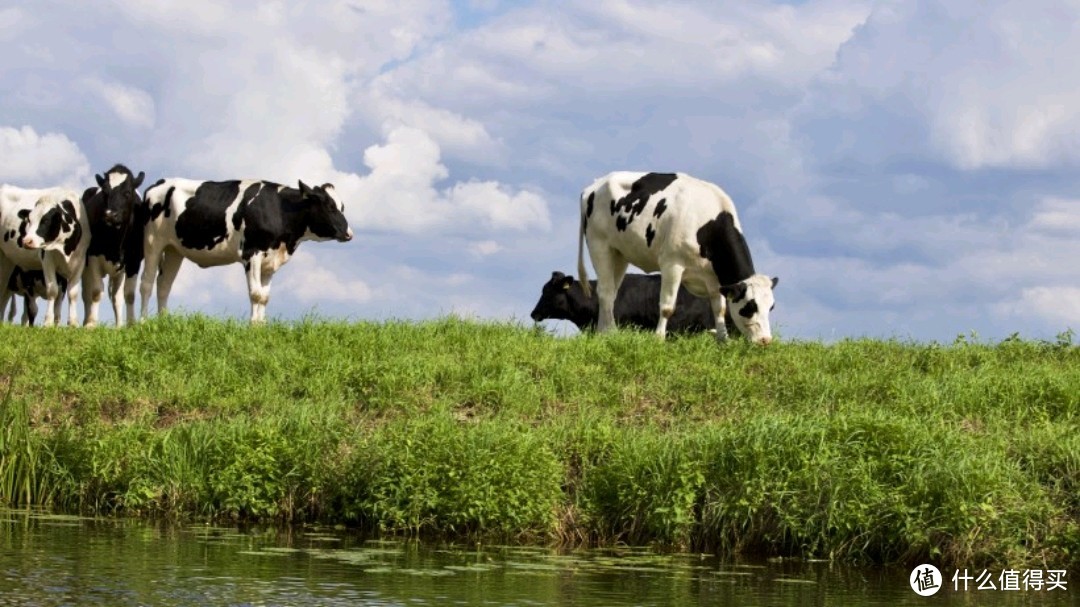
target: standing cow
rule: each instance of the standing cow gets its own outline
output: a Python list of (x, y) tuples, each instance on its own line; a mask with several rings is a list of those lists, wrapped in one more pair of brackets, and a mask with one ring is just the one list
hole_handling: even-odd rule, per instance
[[(541, 295), (530, 317), (537, 322), (547, 319), (570, 320), (582, 331), (595, 326), (599, 315), (599, 307), (596, 297), (586, 296), (581, 284), (571, 276), (555, 271), (548, 282), (543, 286)], [(616, 325), (654, 330), (659, 321), (660, 275), (626, 274), (619, 288), (613, 311)], [(666, 329), (676, 333), (697, 333), (716, 330), (710, 302), (695, 296), (680, 285), (675, 309)], [(730, 315), (726, 315), (725, 321), (729, 330), (734, 330)], [(595, 281), (589, 281), (591, 287), (595, 287)]]
[(125, 289), (126, 280), (134, 282), (142, 257), (142, 222), (135, 217), (142, 210), (137, 191), (146, 176), (141, 171), (136, 177), (125, 165), (117, 164), (103, 175), (95, 175), (98, 186), (87, 189), (82, 197), (91, 235), (82, 279), (85, 325), (91, 327), (96, 326), (105, 277), (109, 280), (109, 293), (117, 327), (124, 326), (124, 318), (121, 313), (124, 298), (127, 293), (127, 323), (134, 321), (134, 288)]
[(203, 268), (241, 262), (246, 271), (253, 324), (264, 322), (272, 275), (291, 257), (299, 243), (307, 240), (348, 242), (354, 235), (345, 218), (343, 204), (337, 199), (332, 184), (310, 187), (300, 181), (297, 189), (266, 181), (198, 181), (174, 178), (159, 181), (145, 191), (145, 202), (148, 219), (143, 234), (145, 268), (140, 285), (142, 319), (147, 316), (149, 299), (156, 278), (159, 315), (166, 311), (169, 292), (182, 262), (186, 257)]
[(582, 192), (579, 236), (578, 269), (586, 296), (590, 295), (583, 257), (583, 242), (587, 243), (590, 257), (596, 271), (599, 306), (598, 331), (606, 331), (614, 325), (614, 302), (629, 263), (647, 272), (661, 272), (660, 315), (655, 332), (662, 339), (675, 308), (678, 286), (683, 283), (692, 294), (709, 298), (719, 341), (726, 339), (727, 331), (722, 328), (726, 301), (736, 312), (731, 315), (737, 328), (752, 341), (764, 345), (772, 341), (769, 313), (774, 306), (773, 290), (778, 279), (756, 273), (733, 203), (724, 191), (715, 185), (681, 173), (614, 172), (597, 180)]
[(0, 253), (0, 310), (4, 310), (12, 294), (7, 285), (15, 266), (28, 270), (43, 270), (48, 303), (43, 324), (49, 327), (59, 321), (57, 299), (60, 295), (59, 275), (68, 281), (66, 291), (69, 302), (68, 322), (73, 326), (78, 326), (78, 314), (74, 303), (78, 295), (88, 242), (89, 228), (81, 201), (76, 191), (61, 187), (37, 190), (29, 190), (3, 184), (0, 188)]

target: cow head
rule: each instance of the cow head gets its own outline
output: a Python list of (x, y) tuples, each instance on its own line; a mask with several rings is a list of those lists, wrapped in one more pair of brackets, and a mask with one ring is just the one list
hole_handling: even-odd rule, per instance
[(47, 195), (39, 199), (33, 208), (20, 210), (18, 214), (25, 223), (21, 231), (23, 235), (19, 243), (26, 249), (61, 250), (66, 254), (72, 253), (82, 237), (82, 229), (75, 205), (78, 198), (73, 192), (63, 196)]
[(573, 311), (569, 297), (569, 292), (575, 281), (574, 276), (566, 276), (561, 272), (555, 271), (548, 282), (543, 286), (540, 298), (531, 314), (531, 318), (537, 322), (547, 319), (572, 319)]
[(314, 240), (336, 240), (342, 242), (346, 242), (352, 239), (353, 233), (344, 214), (344, 206), (336, 197), (336, 193), (333, 185), (329, 183), (312, 188), (299, 180), (299, 190), (301, 194), (301, 203), (307, 205), (308, 213), (308, 230)]
[(778, 282), (778, 278), (772, 278), (759, 274), (755, 274), (735, 284), (721, 286), (720, 291), (726, 297), (730, 315), (736, 326), (747, 338), (756, 343), (767, 346), (772, 340), (769, 315), (775, 304), (773, 290)]
[(129, 224), (133, 210), (138, 200), (137, 190), (143, 182), (145, 176), (142, 171), (137, 176), (133, 176), (132, 172), (122, 164), (117, 164), (103, 175), (95, 175), (96, 181), (106, 200), (104, 216), (104, 220), (107, 225), (114, 228), (119, 228)]

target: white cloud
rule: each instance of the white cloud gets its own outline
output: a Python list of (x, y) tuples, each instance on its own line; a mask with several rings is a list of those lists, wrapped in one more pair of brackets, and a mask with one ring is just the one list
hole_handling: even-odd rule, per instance
[(102, 98), (114, 113), (125, 123), (131, 126), (148, 129), (154, 126), (156, 113), (154, 100), (148, 93), (136, 87), (114, 82), (106, 82), (92, 78), (87, 81), (88, 88), (95, 94)]
[(496, 242), (492, 240), (486, 240), (470, 243), (469, 248), (470, 252), (476, 256), (481, 257), (492, 255), (502, 250), (502, 247)]
[(63, 134), (57, 133), (38, 134), (30, 125), (19, 128), (0, 126), (0, 178), (0, 182), (7, 182), (25, 187), (43, 187), (57, 185), (75, 186), (85, 181), (90, 172), (88, 161), (76, 144)]
[[(338, 268), (332, 268), (325, 264), (314, 254), (305, 250), (297, 250), (295, 254), (280, 271), (281, 279), (274, 282), (273, 289), (278, 292), (283, 292), (306, 304), (328, 301), (335, 302), (362, 303), (370, 301), (375, 295), (374, 291), (365, 281), (347, 276)], [(314, 242), (304, 246), (311, 247)]]
[(1069, 286), (1042, 286), (1023, 289), (1019, 294), (1019, 300), (1012, 303), (1003, 303), (996, 308), (1004, 315), (1011, 318), (1022, 318), (1035, 316), (1053, 323), (1060, 323), (1060, 330), (1073, 327), (1080, 327), (1080, 288)]
[(389, 133), (385, 144), (371, 146), (364, 151), (364, 163), (371, 171), (365, 176), (338, 173), (333, 181), (346, 201), (346, 211), (352, 221), (363, 228), (418, 233), (424, 231), (455, 230), (470, 232), (505, 229), (522, 230), (533, 228), (547, 230), (550, 226), (546, 203), (538, 194), (527, 191), (516, 191), (498, 182), (473, 180), (457, 183), (440, 191), (435, 185), (450, 176), (448, 170), (440, 161), (440, 147), (422, 130), (400, 126)]

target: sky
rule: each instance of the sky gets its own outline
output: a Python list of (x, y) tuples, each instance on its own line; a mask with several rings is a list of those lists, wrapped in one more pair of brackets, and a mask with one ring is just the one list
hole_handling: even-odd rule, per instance
[[(147, 184), (164, 177), (334, 182), (356, 236), (350, 243), (305, 243), (275, 278), (267, 315), (273, 318), (424, 319), (452, 314), (533, 324), (528, 315), (552, 271), (576, 272), (579, 192), (612, 170), (683, 172), (717, 183), (734, 199), (758, 272), (780, 277), (771, 324), (780, 338), (835, 340), (863, 336), (950, 342), (958, 336), (1051, 338), (1080, 324), (1080, 105), (1080, 2), (967, 0), (643, 1), (377, 0), (108, 0), (0, 0), (0, 182), (26, 187), (87, 186), (117, 161), (147, 174)], [(171, 309), (246, 320), (250, 310), (241, 266), (201, 269), (187, 262), (170, 297)], [(546, 321), (549, 330), (566, 333), (568, 321)]]

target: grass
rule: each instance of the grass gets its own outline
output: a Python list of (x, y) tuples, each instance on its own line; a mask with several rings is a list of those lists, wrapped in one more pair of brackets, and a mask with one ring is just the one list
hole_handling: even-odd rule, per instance
[(760, 349), (737, 339), (719, 347), (708, 335), (657, 343), (650, 334), (630, 333), (563, 339), (521, 326), (446, 319), (429, 322), (346, 323), (315, 319), (260, 327), (195, 316), (158, 319), (124, 330), (0, 329), (0, 504), (38, 504), (90, 513), (341, 523), (392, 533), (591, 544), (648, 543), (680, 549), (892, 563), (998, 564), (1045, 563), (1059, 567), (1080, 562), (1080, 353), (1066, 333), (1057, 342), (957, 340), (949, 345), (854, 339), (833, 344), (792, 341)]

